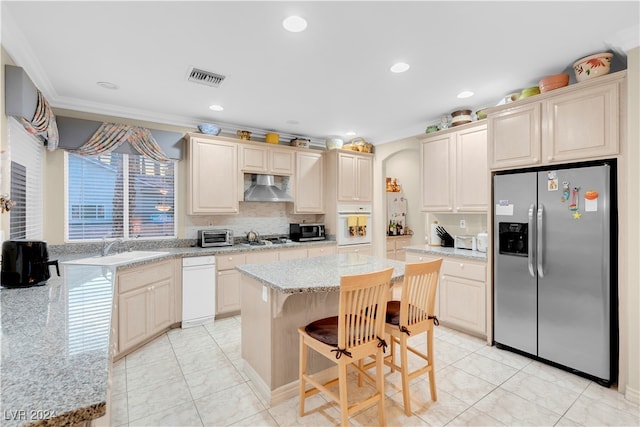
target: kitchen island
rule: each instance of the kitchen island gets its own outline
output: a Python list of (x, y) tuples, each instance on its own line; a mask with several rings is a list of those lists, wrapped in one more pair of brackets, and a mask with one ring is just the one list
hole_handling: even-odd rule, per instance
[[(236, 268), (242, 273), (241, 303), (242, 319), (242, 354), (244, 371), (264, 398), (271, 403), (276, 403), (298, 394), (298, 360), (299, 342), (297, 328), (318, 319), (337, 315), (339, 298), (340, 278), (344, 275), (367, 273), (393, 267), (392, 281), (397, 282), (404, 278), (404, 262), (352, 253), (258, 264), (241, 265)], [(320, 372), (334, 365), (312, 351), (309, 355), (309, 372)]]
[(2, 324), (1, 360), (0, 370), (2, 389), (1, 404), (3, 412), (1, 426), (39, 425), (56, 426), (78, 425), (105, 415), (107, 410), (110, 355), (111, 321), (113, 306), (113, 269), (99, 266), (74, 266), (70, 268), (62, 264), (61, 269), (62, 277), (53, 276), (46, 285), (27, 288), (0, 289)]

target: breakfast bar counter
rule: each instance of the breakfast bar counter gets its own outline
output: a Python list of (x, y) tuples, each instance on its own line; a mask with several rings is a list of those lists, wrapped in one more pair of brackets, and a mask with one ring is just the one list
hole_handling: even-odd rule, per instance
[[(356, 254), (340, 254), (320, 257), (238, 266), (238, 270), (243, 273), (241, 286), (242, 346), (243, 369), (267, 402), (276, 403), (296, 395), (298, 375), (298, 328), (318, 319), (337, 315), (341, 276), (373, 272), (393, 267), (392, 281), (401, 281), (404, 276), (404, 262)], [(333, 365), (320, 356), (312, 352), (309, 356), (309, 368), (311, 372), (319, 372)]]

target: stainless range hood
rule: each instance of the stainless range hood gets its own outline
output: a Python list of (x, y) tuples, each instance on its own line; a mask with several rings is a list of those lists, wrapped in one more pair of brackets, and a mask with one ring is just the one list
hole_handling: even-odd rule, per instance
[(293, 202), (294, 200), (292, 196), (275, 185), (274, 175), (252, 174), (250, 187), (244, 192), (244, 201), (255, 202)]

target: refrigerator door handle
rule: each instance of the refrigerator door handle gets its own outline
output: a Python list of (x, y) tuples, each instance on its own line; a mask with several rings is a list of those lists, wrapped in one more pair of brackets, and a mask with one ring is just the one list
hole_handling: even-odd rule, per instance
[(544, 248), (543, 239), (543, 220), (544, 210), (542, 205), (540, 205), (537, 212), (536, 240), (536, 247), (537, 269), (538, 275), (540, 278), (544, 278), (543, 265), (543, 246)]
[(534, 269), (535, 257), (534, 249), (535, 223), (534, 215), (535, 209), (535, 204), (531, 204), (528, 211), (528, 227), (529, 229), (527, 258), (528, 262), (528, 268), (530, 276), (534, 278), (536, 277), (536, 273)]

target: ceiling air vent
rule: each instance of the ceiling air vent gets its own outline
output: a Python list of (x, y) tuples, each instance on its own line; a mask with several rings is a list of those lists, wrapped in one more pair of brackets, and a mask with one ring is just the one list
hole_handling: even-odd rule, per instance
[(192, 68), (189, 74), (188, 79), (189, 81), (202, 84), (213, 87), (220, 87), (226, 76), (211, 72), (195, 68)]

